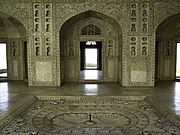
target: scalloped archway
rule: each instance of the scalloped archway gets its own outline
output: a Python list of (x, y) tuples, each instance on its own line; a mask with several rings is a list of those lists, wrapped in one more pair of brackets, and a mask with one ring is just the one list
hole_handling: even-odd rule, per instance
[[(121, 42), (122, 30), (118, 23), (113, 19), (112, 18), (101, 13), (94, 11), (91, 10), (84, 12), (74, 16), (68, 20), (64, 23), (60, 30), (60, 57), (61, 69), (60, 67), (61, 75), (61, 84), (63, 84), (63, 82), (81, 82), (80, 79), (79, 75), (80, 69), (80, 42), (83, 41), (87, 41), (91, 40), (100, 41), (102, 42), (102, 58), (103, 64), (102, 68), (103, 72), (103, 79), (99, 81), (102, 82), (117, 82), (121, 83), (121, 64), (120, 62), (122, 57), (119, 56), (121, 56), (122, 44)], [(101, 34), (82, 35), (82, 32), (81, 34), (83, 28), (92, 25), (93, 25), (97, 27), (101, 30)], [(112, 54), (108, 55), (108, 50), (113, 50)], [(93, 82), (97, 82), (94, 79)]]
[(11, 16), (0, 12), (0, 42), (5, 42), (7, 47), (7, 70), (8, 80), (23, 80), (28, 79), (27, 60), (27, 45), (26, 30), (24, 26), (20, 21), (15, 18)]
[(164, 20), (158, 27), (156, 31), (156, 82), (161, 81), (175, 80), (176, 78), (176, 50), (177, 42), (180, 41), (180, 13), (179, 13), (171, 16)]

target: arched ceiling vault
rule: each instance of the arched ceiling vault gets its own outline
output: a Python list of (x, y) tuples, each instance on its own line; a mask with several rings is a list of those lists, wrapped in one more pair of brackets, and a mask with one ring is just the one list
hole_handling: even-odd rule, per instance
[(22, 38), (26, 37), (26, 31), (22, 23), (20, 22), (15, 18), (6, 14), (2, 13), (0, 13), (0, 37), (7, 38)]
[(65, 30), (70, 26), (71, 26), (75, 23), (81, 20), (87, 19), (88, 18), (93, 17), (106, 22), (112, 25), (117, 31), (120, 36), (122, 34), (122, 30), (118, 23), (113, 19), (111, 18), (110, 17), (98, 12), (90, 10), (91, 11), (87, 11), (79, 14), (71, 18), (64, 23), (60, 30), (60, 33)]
[(158, 38), (159, 37), (169, 37), (173, 38), (178, 39), (180, 38), (180, 13), (175, 15), (174, 15), (168, 18), (161, 23), (158, 28), (156, 32)]

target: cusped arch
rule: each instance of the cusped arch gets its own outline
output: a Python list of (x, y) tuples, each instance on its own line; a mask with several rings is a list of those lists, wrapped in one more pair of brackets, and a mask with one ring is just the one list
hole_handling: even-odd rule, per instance
[(68, 26), (73, 24), (77, 22), (78, 21), (86, 19), (91, 17), (96, 18), (100, 20), (104, 21), (110, 24), (114, 27), (116, 28), (118, 35), (122, 35), (122, 28), (120, 24), (113, 18), (105, 14), (91, 10), (87, 10), (89, 11), (82, 12), (71, 17), (66, 18), (63, 22), (60, 28), (60, 34), (65, 28), (66, 30)]
[[(85, 41), (91, 41), (89, 40), (97, 41), (102, 43), (102, 66), (102, 72), (103, 76), (101, 81), (118, 81), (119, 77), (118, 78), (118, 73), (121, 74), (121, 58), (118, 59), (118, 55), (122, 55), (121, 49), (122, 51), (122, 40), (121, 42), (122, 34), (122, 30), (120, 26), (117, 21), (110, 17), (104, 14), (94, 11), (90, 10), (76, 15), (70, 18), (70, 19), (63, 23), (62, 27), (60, 28), (59, 35), (60, 44), (59, 48), (60, 48), (59, 54), (61, 62), (60, 67), (61, 84), (63, 84), (63, 82), (76, 82), (80, 81), (80, 77), (79, 79), (80, 73), (81, 54), (80, 44)], [(108, 78), (108, 75), (104, 73), (109, 69), (113, 69), (111, 73), (112, 78)], [(109, 57), (109, 61), (105, 61), (108, 59)], [(111, 64), (113, 66), (107, 66)], [(83, 32), (82, 34), (82, 30), (84, 30)]]
[(176, 56), (176, 52), (177, 40), (180, 39), (180, 13), (178, 13), (170, 16), (161, 22), (158, 26), (156, 30), (156, 64), (156, 74), (155, 72), (156, 78), (156, 83), (160, 82), (158, 81), (162, 81), (175, 80), (176, 78)]

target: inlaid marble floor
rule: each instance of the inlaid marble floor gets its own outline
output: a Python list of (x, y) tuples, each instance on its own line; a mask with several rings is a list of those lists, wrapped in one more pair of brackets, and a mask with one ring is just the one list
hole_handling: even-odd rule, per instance
[(97, 84), (71, 83), (66, 83), (61, 87), (29, 87), (28, 88), (27, 83), (20, 81), (14, 81), (10, 82), (1, 82), (0, 85), (0, 118), (7, 114), (16, 103), (19, 102), (26, 97), (39, 95), (42, 96), (152, 96), (157, 102), (171, 111), (180, 119), (180, 82), (164, 82), (155, 87), (143, 88), (124, 88), (119, 85), (120, 84), (114, 83), (101, 83)]
[(180, 121), (176, 118), (164, 108), (159, 105), (155, 100), (145, 96), (35, 96), (30, 98), (28, 98), (18, 105), (19, 107), (13, 110), (11, 115), (7, 117), (0, 122), (0, 134), (5, 135), (48, 135), (64, 135), (68, 134), (75, 135), (116, 135), (114, 134), (123, 135), (180, 135)]

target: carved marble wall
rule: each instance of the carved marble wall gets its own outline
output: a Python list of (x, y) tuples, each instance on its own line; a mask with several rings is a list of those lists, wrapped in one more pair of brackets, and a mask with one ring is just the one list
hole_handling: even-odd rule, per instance
[(29, 85), (34, 85), (41, 86), (45, 85), (52, 86), (56, 85), (56, 62), (54, 46), (55, 46), (55, 40), (53, 24), (54, 15), (53, 14), (53, 4), (51, 3), (44, 3), (40, 2), (42, 3), (31, 3), (32, 10), (31, 12), (32, 16), (32, 20), (29, 20), (32, 22), (31, 33), (30, 37), (31, 51), (29, 65), (29, 71), (30, 69), (29, 76)]
[[(154, 86), (155, 80), (155, 53), (156, 31), (159, 25), (167, 18), (175, 14), (180, 13), (179, 9), (180, 5), (179, 1), (174, 0), (170, 1), (162, 0), (126, 0), (128, 1), (120, 0), (100, 0), (92, 1), (88, 0), (84, 2), (77, 0), (76, 1), (70, 0), (34, 0), (30, 1), (24, 0), (0, 0), (0, 12), (7, 14), (15, 18), (22, 23), (26, 31), (25, 40), (27, 41), (28, 77), (28, 84), (31, 86), (60, 86), (65, 81), (78, 81), (79, 75), (78, 69), (79, 59), (75, 59), (75, 56), (79, 56), (79, 51), (76, 47), (85, 36), (84, 35), (80, 36), (78, 32), (81, 28), (85, 26), (85, 22), (77, 21), (76, 23), (72, 23), (71, 27), (76, 35), (69, 35), (65, 36), (59, 35), (60, 30), (65, 22), (78, 15), (87, 11), (93, 11), (102, 14), (102, 16), (96, 16), (94, 22), (94, 23), (100, 27), (97, 23), (102, 24), (106, 18), (110, 18), (114, 21), (105, 21), (105, 27), (100, 29), (104, 30), (103, 36), (99, 37), (102, 41), (104, 46), (104, 59), (103, 64), (104, 74), (104, 80), (109, 81), (118, 81), (123, 86)], [(164, 57), (166, 53), (165, 49), (159, 49), (161, 50), (159, 63), (167, 64), (169, 68), (158, 67), (160, 70), (166, 72), (166, 74), (159, 73), (159, 77), (168, 80), (172, 79), (174, 74), (174, 67), (172, 62), (175, 58), (175, 56), (169, 57)], [(22, 57), (13, 58), (12, 52), (9, 56), (11, 63), (10, 72), (12, 73), (14, 80), (23, 78), (23, 70), (19, 69), (20, 67), (24, 70)], [(169, 48), (170, 54), (175, 50), (168, 46), (169, 41), (172, 47), (174, 45), (176, 40), (175, 41), (172, 37), (169, 39), (164, 38), (160, 44), (165, 44), (166, 48)], [(20, 45), (22, 44), (21, 39), (17, 39), (9, 38), (7, 44), (12, 47), (12, 48), (8, 50), (13, 50), (13, 40)], [(106, 28), (112, 29), (113, 33), (122, 33), (113, 37), (108, 35), (108, 31)], [(64, 51), (69, 52), (74, 55), (68, 57), (64, 54)], [(65, 70), (71, 71), (67, 75), (63, 75)], [(112, 55), (108, 56), (108, 50), (112, 50)], [(17, 50), (20, 51), (22, 46), (18, 46)], [(71, 43), (72, 41), (73, 47), (68, 47)], [(68, 68), (63, 68), (63, 65), (67, 65)], [(62, 48), (62, 44), (68, 46)], [(99, 36), (93, 37), (92, 38), (97, 39)], [(89, 21), (85, 21), (87, 25)], [(119, 28), (115, 26), (118, 24)], [(61, 37), (63, 37), (63, 42), (61, 38)]]
[(27, 78), (27, 76), (25, 74), (25, 70), (27, 70), (25, 66), (26, 63), (25, 58), (26, 57), (24, 53), (25, 41), (21, 39), (12, 39), (12, 38), (7, 41), (7, 43), (8, 65), (8, 79), (11, 80), (23, 80)]

